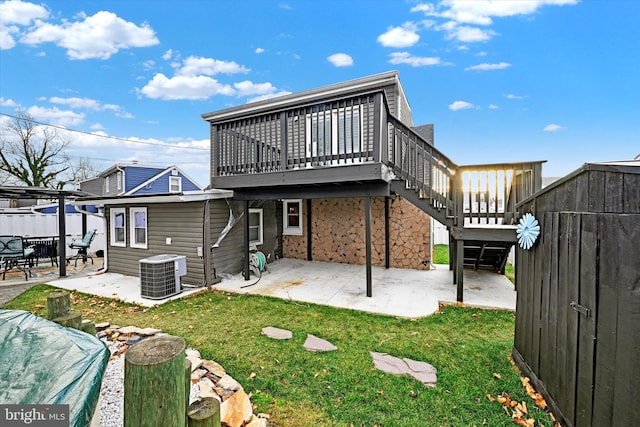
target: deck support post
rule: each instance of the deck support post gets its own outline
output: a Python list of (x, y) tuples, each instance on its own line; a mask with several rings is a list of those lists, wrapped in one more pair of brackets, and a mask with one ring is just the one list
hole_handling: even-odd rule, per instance
[(306, 199), (306, 214), (307, 236), (307, 261), (313, 261), (312, 250), (313, 246), (312, 245), (312, 199)]
[(385, 268), (388, 269), (390, 268), (390, 197), (385, 195), (384, 204), (384, 210), (385, 242)]
[(244, 264), (243, 268), (244, 272), (244, 278), (246, 281), (250, 280), (250, 258), (249, 247), (250, 243), (249, 230), (249, 203), (248, 199), (243, 201), (244, 220), (243, 224), (244, 236)]
[(372, 264), (371, 237), (371, 196), (365, 196), (365, 224), (366, 266), (366, 284), (367, 288), (366, 291), (367, 297), (372, 297)]
[(66, 275), (66, 218), (65, 201), (64, 196), (58, 196), (58, 223), (59, 237), (58, 237), (59, 275), (61, 277), (65, 277)]
[(455, 240), (455, 250), (456, 254), (455, 258), (455, 276), (457, 287), (457, 302), (463, 302), (463, 285), (464, 255), (464, 240)]

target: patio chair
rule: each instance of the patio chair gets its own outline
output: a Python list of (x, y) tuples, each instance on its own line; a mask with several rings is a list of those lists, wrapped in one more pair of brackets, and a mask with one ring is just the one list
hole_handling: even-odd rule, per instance
[(6, 274), (7, 271), (13, 268), (17, 268), (25, 274), (25, 281), (32, 275), (31, 270), (33, 263), (33, 258), (36, 250), (32, 247), (25, 247), (23, 238), (19, 236), (0, 236), (0, 264), (3, 268), (2, 275), (2, 279), (5, 280)]
[(71, 249), (77, 249), (78, 251), (76, 254), (66, 259), (67, 264), (70, 264), (70, 260), (74, 259), (75, 261), (74, 266), (77, 266), (77, 260), (82, 257), (83, 263), (87, 263), (87, 258), (91, 259), (92, 264), (94, 263), (93, 258), (88, 252), (88, 250), (95, 236), (97, 230), (94, 229), (87, 232), (81, 241), (73, 240), (67, 245)]

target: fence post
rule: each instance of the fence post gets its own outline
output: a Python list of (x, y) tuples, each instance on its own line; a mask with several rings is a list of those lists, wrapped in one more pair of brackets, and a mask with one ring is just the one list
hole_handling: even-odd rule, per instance
[(186, 422), (185, 351), (186, 345), (183, 338), (172, 336), (161, 336), (146, 339), (132, 347), (125, 353), (124, 408), (124, 427), (148, 427), (167, 426), (184, 427)]
[(188, 427), (220, 427), (221, 425), (220, 402), (214, 397), (207, 397), (196, 401), (189, 406), (187, 413), (188, 423)]

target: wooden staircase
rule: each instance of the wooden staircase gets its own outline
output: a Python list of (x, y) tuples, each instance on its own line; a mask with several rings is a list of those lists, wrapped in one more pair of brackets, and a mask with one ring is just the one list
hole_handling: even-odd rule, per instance
[(476, 269), (490, 269), (503, 275), (509, 252), (517, 240), (515, 229), (518, 219), (517, 205), (541, 188), (541, 171), (542, 161), (483, 165), (458, 166), (409, 127), (392, 116), (387, 116), (391, 149), (385, 162), (397, 177), (390, 184), (392, 191), (406, 199), (447, 227), (450, 233), (450, 266), (454, 273), (453, 280), (458, 285), (457, 300), (463, 301), (463, 268), (468, 267)]

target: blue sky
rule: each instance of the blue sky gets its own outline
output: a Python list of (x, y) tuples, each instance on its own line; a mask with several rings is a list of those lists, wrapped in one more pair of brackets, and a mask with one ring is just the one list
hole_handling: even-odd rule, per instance
[(26, 111), (39, 121), (79, 132), (65, 132), (72, 158), (87, 157), (102, 170), (117, 161), (138, 160), (142, 165), (178, 165), (203, 186), (209, 181), (209, 128), (201, 114), (281, 94), (292, 93), (397, 69), (417, 124), (434, 123), (436, 145), (458, 165), (548, 159), (542, 170), (545, 176), (563, 176), (586, 162), (632, 159), (640, 152), (640, 1), (584, 1), (562, 0), (503, 1), (267, 1), (142, 0), (130, 1), (0, 1), (0, 113), (15, 114), (16, 110)]

